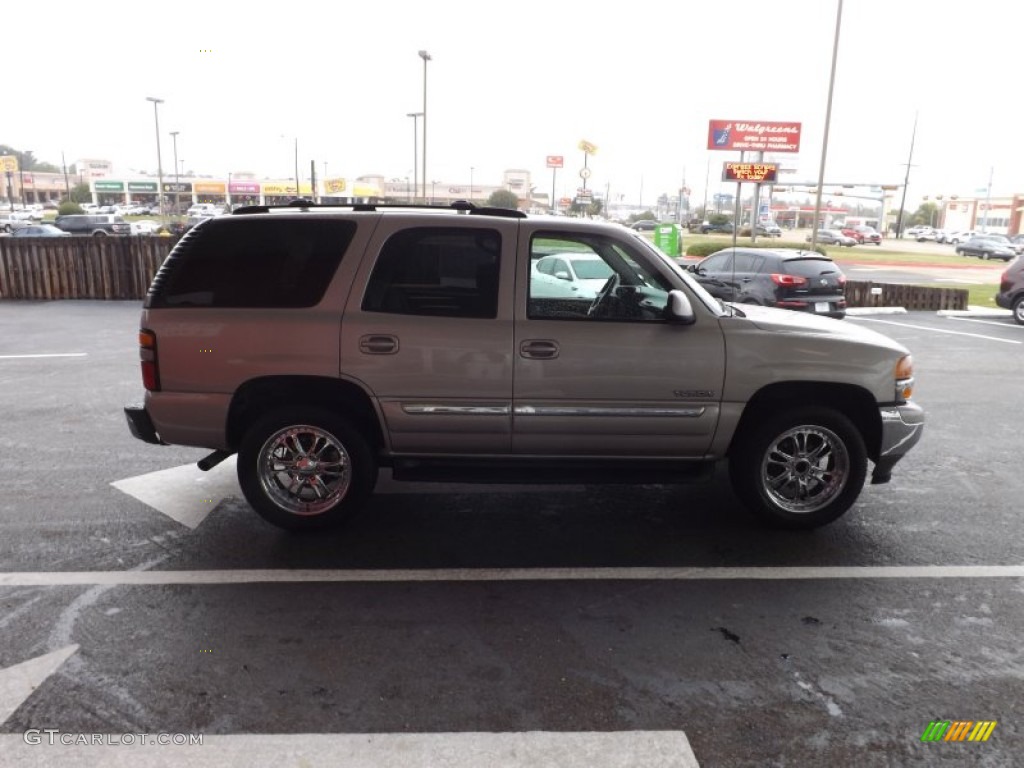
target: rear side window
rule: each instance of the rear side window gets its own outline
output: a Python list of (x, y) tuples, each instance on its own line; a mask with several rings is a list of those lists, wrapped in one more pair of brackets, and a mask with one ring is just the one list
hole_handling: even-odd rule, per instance
[(399, 314), (478, 318), (493, 318), (497, 317), (499, 260), (501, 237), (497, 231), (478, 228), (424, 228), (406, 229), (395, 234), (384, 244), (370, 279), (362, 306), (363, 311)]
[(291, 308), (312, 307), (321, 300), (355, 232), (356, 224), (350, 221), (316, 219), (300, 220), (275, 218), (261, 219), (215, 219), (194, 228), (178, 243), (158, 272), (146, 301), (146, 307), (202, 306), (207, 307)]

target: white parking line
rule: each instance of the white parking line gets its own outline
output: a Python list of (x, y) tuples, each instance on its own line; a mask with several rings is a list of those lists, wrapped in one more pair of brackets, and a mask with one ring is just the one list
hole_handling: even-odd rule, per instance
[(0, 355), (0, 359), (16, 359), (39, 358), (77, 357), (87, 356), (87, 353), (54, 353), (50, 354), (32, 354), (10, 355)]
[(1013, 344), (1021, 344), (1022, 342), (1018, 340), (1014, 340), (966, 332), (948, 330), (906, 323), (868, 318), (861, 316), (850, 318), (862, 321), (880, 323), (935, 332), (944, 334), (965, 336)]
[(1019, 330), (1024, 330), (1024, 326), (1014, 323), (1008, 323), (995, 320), (986, 320), (978, 318), (955, 316), (945, 316), (951, 320), (960, 320), (975, 323), (989, 324), (1004, 328), (1015, 328)]
[(372, 569), (296, 569), (161, 571), (108, 571), (0, 572), (0, 586), (92, 586), (96, 585), (143, 586), (214, 584), (297, 583), (489, 582), (554, 581), (582, 581), (811, 580), (848, 579), (937, 579), (1024, 578), (1024, 565), (975, 565), (971, 566), (846, 566), (802, 567), (652, 567), (421, 569), (376, 570)]
[(187, 743), (190, 734), (76, 734), (38, 730), (24, 734), (0, 734), (0, 753), (11, 756), (5, 765), (33, 766), (72, 765), (82, 768), (130, 768), (173, 765), (194, 768), (216, 768), (239, 764), (255, 768), (275, 768), (279, 766), (305, 766), (309, 768), (335, 768), (339, 766), (360, 766), (364, 768), (480, 768), (485, 765), (506, 768), (611, 768), (615, 766), (642, 766), (646, 768), (696, 768), (699, 764), (683, 731), (549, 732), (494, 733), (490, 732), (430, 733), (284, 734), (203, 735), (201, 745)]

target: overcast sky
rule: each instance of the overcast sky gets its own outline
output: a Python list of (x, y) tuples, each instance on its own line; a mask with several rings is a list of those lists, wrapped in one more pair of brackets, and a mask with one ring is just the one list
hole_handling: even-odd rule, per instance
[[(564, 195), (579, 186), (580, 139), (596, 144), (588, 186), (646, 202), (685, 183), (700, 205), (710, 160), (711, 192), (717, 191), (722, 161), (738, 159), (738, 154), (705, 150), (709, 119), (802, 122), (801, 152), (784, 160), (799, 169), (784, 179), (816, 179), (820, 162), (837, 0), (600, 3), (558, 0), (505, 2), (278, 2), (219, 0), (199, 4), (49, 0), (45, 4), (14, 1), (3, 12), (6, 95), (0, 115), (0, 141), (59, 165), (62, 149), (69, 163), (81, 157), (110, 158), (118, 173), (156, 169), (156, 142), (151, 95), (166, 100), (159, 108), (163, 168), (173, 172), (171, 131), (179, 131), (177, 151), (187, 170), (221, 176), (242, 170), (279, 178), (292, 177), (295, 137), (304, 176), (312, 159), (333, 178), (373, 174), (405, 179), (413, 170), (413, 113), (423, 108), (423, 62), (416, 52), (427, 49), (427, 177), (448, 184), (469, 184), (499, 183), (504, 169), (529, 169), (538, 190), (551, 192), (552, 172), (544, 167), (547, 154), (566, 157), (555, 190)], [(993, 195), (1024, 191), (1024, 159), (1013, 141), (1021, 134), (1019, 44), (1024, 6), (999, 0), (954, 3), (931, 0), (845, 0), (825, 179), (834, 182), (902, 183), (916, 112), (919, 116), (908, 197), (979, 194), (993, 172)]]

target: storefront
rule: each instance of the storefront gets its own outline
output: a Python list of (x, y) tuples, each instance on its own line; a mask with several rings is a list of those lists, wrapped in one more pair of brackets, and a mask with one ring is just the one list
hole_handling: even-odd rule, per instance
[(219, 205), (227, 205), (227, 185), (223, 182), (194, 182), (193, 185), (196, 203), (207, 203)]
[[(158, 205), (158, 182), (153, 182), (127, 181), (128, 201), (153, 206)], [(96, 182), (98, 187), (100, 182)]]
[(167, 202), (167, 210), (172, 214), (183, 214), (192, 204), (192, 199), (193, 191), (191, 182), (170, 182), (164, 184), (164, 191)]
[(265, 205), (283, 205), (300, 198), (307, 199), (312, 199), (312, 187), (308, 184), (304, 184), (300, 185), (300, 195), (296, 196), (295, 183), (279, 182), (262, 183), (262, 188)]
[(95, 180), (92, 182), (93, 192), (93, 201), (100, 206), (121, 204), (126, 202), (125, 191), (125, 185), (123, 181), (100, 180)]
[(229, 187), (230, 204), (232, 208), (251, 205), (258, 205), (260, 202), (260, 183), (248, 181), (246, 182), (230, 182)]

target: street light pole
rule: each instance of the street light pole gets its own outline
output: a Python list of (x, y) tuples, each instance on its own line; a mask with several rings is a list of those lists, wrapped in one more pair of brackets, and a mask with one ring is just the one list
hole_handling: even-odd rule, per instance
[(296, 135), (294, 142), (295, 179), (296, 199), (301, 198), (299, 181), (298, 148), (298, 140)]
[(156, 133), (156, 138), (158, 161), (158, 198), (159, 214), (162, 218), (164, 214), (163, 186), (162, 175), (162, 164), (160, 144), (160, 135), (158, 115), (158, 107), (164, 100), (153, 97), (146, 97), (147, 100), (152, 102), (154, 107), (154, 114)]
[(916, 111), (912, 132), (912, 134), (905, 175), (900, 207), (897, 219), (896, 232), (897, 239), (902, 239), (903, 221), (906, 197), (910, 171), (912, 164), (913, 153), (916, 136), (916, 129), (918, 118), (918, 114)]
[(418, 119), (424, 115), (423, 111), (407, 113), (407, 117), (413, 118), (414, 126), (414, 181), (413, 179), (415, 195), (419, 193), (418, 164)]
[(475, 168), (471, 166), (470, 171), (470, 184), (469, 197), (469, 201), (472, 202), (473, 198), (473, 194), (474, 174)]
[[(812, 227), (810, 250), (815, 250), (817, 242), (817, 236), (819, 228), (819, 218), (821, 214), (822, 191), (827, 153), (829, 133), (839, 41), (840, 37), (843, 0), (838, 0), (829, 85), (822, 147), (821, 160), (819, 168), (818, 183), (814, 219)], [(752, 221), (752, 231), (756, 231), (754, 223)]]
[(174, 215), (178, 215), (180, 212), (180, 186), (178, 168), (178, 162), (176, 144), (176, 138), (180, 131), (173, 131), (169, 133), (172, 137), (173, 143), (174, 171), (175, 179), (175, 196)]
[(25, 156), (31, 152), (31, 150), (27, 151), (22, 151), (19, 160), (19, 174), (20, 194), (23, 211), (27, 208), (27, 202), (25, 190), (24, 175), (24, 164)]
[(423, 137), (422, 170), (423, 196), (426, 199), (427, 171), (427, 62), (433, 59), (426, 50), (421, 50), (417, 53), (423, 61), (423, 107), (422, 111), (423, 121)]

